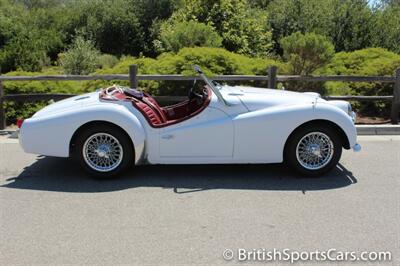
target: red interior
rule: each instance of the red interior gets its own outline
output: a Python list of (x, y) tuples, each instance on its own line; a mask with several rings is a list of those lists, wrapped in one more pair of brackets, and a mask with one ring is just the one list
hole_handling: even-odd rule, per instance
[(24, 121), (24, 119), (20, 118), (16, 120), (18, 121), (16, 123), (18, 128), (21, 128)]
[(109, 100), (126, 100), (131, 99), (133, 106), (139, 110), (143, 115), (152, 127), (158, 128), (170, 125), (181, 122), (194, 116), (202, 111), (207, 107), (210, 102), (212, 93), (210, 89), (206, 86), (205, 91), (203, 98), (195, 98), (190, 100), (186, 100), (177, 104), (169, 106), (164, 107), (160, 107), (156, 100), (148, 94), (145, 93), (143, 99), (135, 99), (131, 97), (127, 97), (122, 93), (117, 92), (113, 94), (114, 99), (109, 99), (103, 94), (100, 95), (101, 98)]

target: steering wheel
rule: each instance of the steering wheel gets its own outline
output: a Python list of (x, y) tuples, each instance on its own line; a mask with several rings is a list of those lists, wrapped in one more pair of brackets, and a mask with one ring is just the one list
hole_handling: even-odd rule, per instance
[(195, 92), (195, 85), (197, 81), (196, 79), (195, 79), (191, 88), (189, 91), (188, 96), (189, 100), (191, 100), (197, 97), (198, 98), (202, 98), (202, 95), (198, 93)]

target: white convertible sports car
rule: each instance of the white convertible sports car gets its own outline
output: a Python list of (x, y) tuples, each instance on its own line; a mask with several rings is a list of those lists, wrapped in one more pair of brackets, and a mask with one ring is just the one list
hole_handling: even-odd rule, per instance
[(160, 107), (150, 95), (134, 89), (115, 86), (95, 92), (74, 97), (49, 105), (22, 122), (20, 129), (20, 143), (25, 152), (60, 157), (75, 157), (91, 175), (99, 177), (115, 176), (133, 164), (249, 164), (286, 162), (289, 166), (303, 174), (314, 176), (322, 174), (335, 167), (341, 156), (342, 148), (360, 150), (360, 146), (356, 142), (357, 135), (354, 123), (355, 115), (349, 103), (344, 101), (326, 101), (316, 93), (300, 93), (281, 90), (234, 86), (223, 86), (211, 80), (204, 75), (198, 66), (194, 68), (206, 84), (202, 92), (195, 92), (194, 88), (190, 89), (188, 99), (172, 106)]

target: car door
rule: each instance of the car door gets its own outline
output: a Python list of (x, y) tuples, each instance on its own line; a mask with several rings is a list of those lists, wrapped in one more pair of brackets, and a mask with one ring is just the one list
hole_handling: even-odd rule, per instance
[(187, 120), (177, 124), (171, 125), (161, 129), (159, 140), (159, 148), (160, 158), (177, 158), (177, 164), (181, 161), (191, 162), (191, 159), (193, 159), (192, 163), (196, 163), (196, 159), (201, 158), (232, 158), (233, 151), (234, 131), (232, 119), (224, 112), (217, 108), (209, 106), (197, 115)]

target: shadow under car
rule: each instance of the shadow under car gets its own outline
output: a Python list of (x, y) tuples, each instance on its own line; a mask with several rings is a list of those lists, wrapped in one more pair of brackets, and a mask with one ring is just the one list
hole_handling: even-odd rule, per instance
[(308, 191), (334, 189), (348, 186), (358, 181), (345, 167), (340, 164), (330, 172), (321, 177), (313, 178), (302, 177), (292, 172), (282, 164), (256, 164), (234, 165), (152, 165), (134, 166), (126, 173), (118, 178), (102, 180), (97, 180), (87, 176), (75, 161), (71, 159), (46, 157), (40, 156), (36, 162), (26, 167), (18, 176), (8, 178), (2, 187), (12, 188), (61, 192), (86, 193), (107, 192), (142, 187), (157, 187), (169, 189), (176, 193), (185, 193), (198, 192), (206, 190), (221, 189), (291, 191)]

